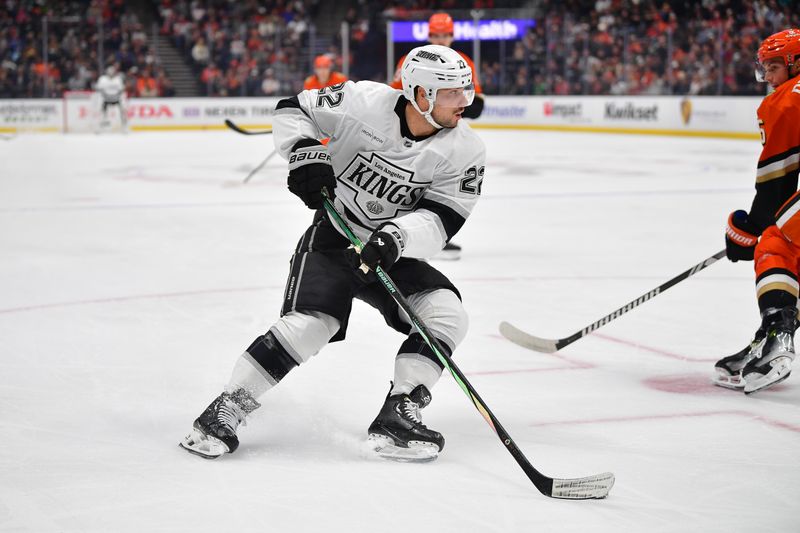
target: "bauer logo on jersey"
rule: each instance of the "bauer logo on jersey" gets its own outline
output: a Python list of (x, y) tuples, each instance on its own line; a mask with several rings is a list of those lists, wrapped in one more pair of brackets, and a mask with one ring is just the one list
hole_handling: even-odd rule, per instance
[(370, 153), (368, 158), (363, 154), (357, 154), (338, 178), (340, 183), (346, 185), (341, 194), (352, 195), (355, 204), (366, 218), (372, 220), (382, 220), (395, 218), (400, 212), (411, 211), (430, 184), (430, 180), (424, 181), (414, 181), (414, 172), (395, 165), (375, 153)]

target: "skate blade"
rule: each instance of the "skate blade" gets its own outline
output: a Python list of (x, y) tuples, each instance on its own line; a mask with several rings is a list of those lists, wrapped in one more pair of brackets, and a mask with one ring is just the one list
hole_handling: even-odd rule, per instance
[(710, 379), (714, 385), (732, 390), (743, 390), (745, 383), (740, 374), (730, 375), (723, 371), (718, 369), (717, 374)]
[(751, 394), (763, 390), (788, 378), (791, 372), (791, 359), (787, 357), (780, 357), (771, 362), (772, 367), (766, 375), (750, 380), (746, 379), (744, 390), (745, 394)]
[(215, 459), (229, 452), (229, 447), (217, 438), (208, 436), (194, 428), (191, 433), (180, 442), (179, 446), (188, 452), (206, 459)]
[(438, 457), (439, 449), (437, 445), (432, 443), (419, 441), (410, 441), (407, 448), (405, 447), (396, 446), (392, 439), (383, 435), (370, 434), (368, 438), (368, 443), (371, 449), (379, 456), (383, 458), (399, 462), (416, 462), (421, 463), (434, 461)]

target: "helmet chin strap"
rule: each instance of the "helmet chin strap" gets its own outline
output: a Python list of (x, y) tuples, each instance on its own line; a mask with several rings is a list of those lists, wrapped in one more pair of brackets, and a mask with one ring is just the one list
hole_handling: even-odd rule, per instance
[(421, 114), (426, 120), (429, 123), (438, 130), (439, 129), (443, 129), (443, 126), (439, 124), (434, 120), (432, 116), (432, 112), (434, 107), (434, 101), (426, 97), (429, 104), (428, 111), (424, 112), (420, 109), (415, 99), (411, 103), (415, 110)]

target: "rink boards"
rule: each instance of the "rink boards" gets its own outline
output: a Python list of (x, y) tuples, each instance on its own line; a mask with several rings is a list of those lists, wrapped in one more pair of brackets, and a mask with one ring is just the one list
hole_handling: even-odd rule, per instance
[[(476, 128), (643, 134), (749, 139), (759, 139), (756, 112), (762, 97), (660, 96), (487, 96), (483, 116), (470, 123)], [(261, 128), (270, 126), (275, 107), (280, 98), (130, 98), (126, 112), (132, 131), (179, 131), (224, 129), (223, 121), (227, 118), (241, 125)], [(0, 101), (0, 133), (32, 132), (93, 131), (92, 125), (82, 123), (91, 120), (90, 100), (72, 101), (65, 99), (15, 99)]]

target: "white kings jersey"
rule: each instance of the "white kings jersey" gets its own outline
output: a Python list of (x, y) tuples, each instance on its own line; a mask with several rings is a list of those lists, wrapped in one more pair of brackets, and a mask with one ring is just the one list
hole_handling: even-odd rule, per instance
[(125, 88), (121, 73), (113, 76), (109, 76), (105, 74), (98, 79), (95, 89), (101, 93), (104, 102), (115, 103), (119, 102)]
[(402, 257), (427, 258), (437, 254), (461, 227), (477, 202), (484, 175), (485, 146), (467, 124), (460, 120), (455, 128), (443, 129), (428, 137), (418, 138), (411, 134), (405, 119), (406, 100), (401, 91), (380, 83), (365, 81), (349, 82), (321, 89), (304, 91), (295, 97), (279, 101), (273, 126), (275, 147), (287, 160), (293, 145), (303, 138), (321, 139), (330, 136), (328, 148), (337, 182), (335, 205), (350, 223), (360, 239), (364, 242), (376, 228), (389, 221), (400, 229)]

